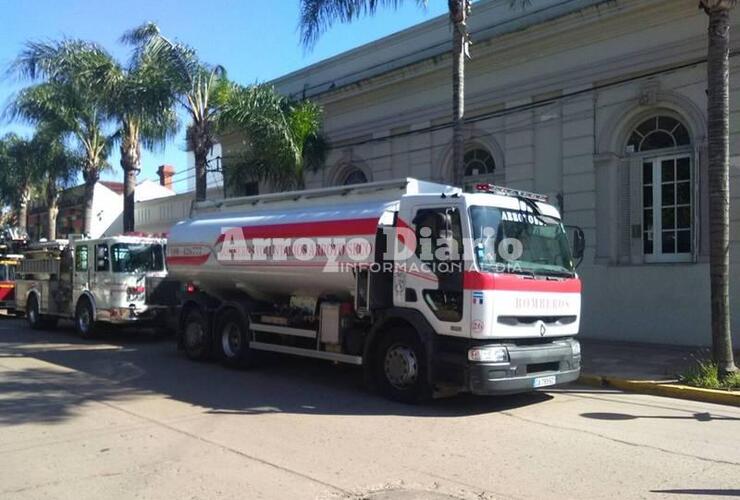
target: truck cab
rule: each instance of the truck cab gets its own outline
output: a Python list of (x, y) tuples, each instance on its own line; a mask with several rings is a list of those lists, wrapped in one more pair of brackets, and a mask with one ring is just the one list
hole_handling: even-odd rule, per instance
[[(581, 283), (575, 269), (583, 251), (583, 232), (576, 229), (572, 249), (558, 211), (542, 195), (481, 184), (474, 193), (460, 193), (447, 196), (412, 195), (402, 198), (395, 223), (396, 239), (415, 241), (415, 248), (397, 244), (394, 258), (393, 307), (418, 311), (435, 334), (435, 351), (445, 354), (437, 357), (436, 374), (450, 382), (462, 384), (476, 394), (494, 394), (520, 392), (576, 380), (580, 370), (580, 344), (574, 339), (580, 324)], [(404, 368), (414, 363), (406, 351), (398, 353), (401, 360), (397, 379), (402, 380), (409, 372)]]
[(0, 256), (0, 309), (4, 309), (7, 313), (11, 314), (15, 312), (15, 286), (16, 272), (19, 261), (19, 256), (5, 255), (7, 256)]

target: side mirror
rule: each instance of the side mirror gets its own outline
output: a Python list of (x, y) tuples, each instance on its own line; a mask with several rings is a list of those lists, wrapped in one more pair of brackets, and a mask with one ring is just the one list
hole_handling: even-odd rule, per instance
[(580, 264), (584, 257), (585, 247), (585, 243), (586, 243), (584, 231), (580, 227), (574, 226), (568, 226), (568, 229), (573, 231), (572, 236), (572, 256), (577, 262), (576, 266), (580, 265)]

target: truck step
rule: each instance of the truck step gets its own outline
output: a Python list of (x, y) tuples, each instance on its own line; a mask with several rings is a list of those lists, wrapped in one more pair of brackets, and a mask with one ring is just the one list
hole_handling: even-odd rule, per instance
[(357, 365), (362, 365), (362, 356), (357, 356), (321, 351), (273, 344), (261, 342), (253, 341), (249, 343), (251, 349), (282, 353), (327, 360)]

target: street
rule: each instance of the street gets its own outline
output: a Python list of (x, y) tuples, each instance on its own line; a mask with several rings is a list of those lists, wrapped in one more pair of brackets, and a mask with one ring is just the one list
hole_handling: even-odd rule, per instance
[(520, 396), (493, 399), (464, 396), (435, 401), (425, 406), (408, 406), (389, 402), (363, 389), (359, 368), (277, 356), (265, 358), (261, 366), (248, 371), (231, 370), (214, 364), (193, 363), (177, 352), (173, 341), (143, 334), (110, 332), (96, 342), (81, 341), (66, 324), (53, 331), (30, 331), (24, 321), (2, 317), (0, 329), (0, 499), (233, 498), (701, 498), (740, 496), (740, 409), (576, 386)]

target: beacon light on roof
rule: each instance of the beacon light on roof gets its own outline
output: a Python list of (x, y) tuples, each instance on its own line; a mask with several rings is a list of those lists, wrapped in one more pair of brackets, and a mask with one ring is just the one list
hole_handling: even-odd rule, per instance
[(491, 184), (484, 184), (476, 184), (476, 191), (505, 196), (510, 196), (527, 199), (540, 202), (548, 202), (548, 196), (546, 195), (499, 186)]

